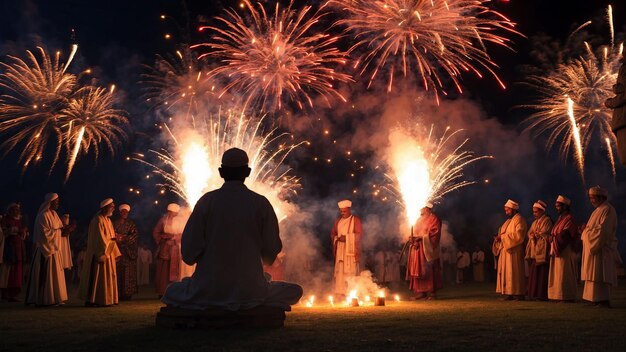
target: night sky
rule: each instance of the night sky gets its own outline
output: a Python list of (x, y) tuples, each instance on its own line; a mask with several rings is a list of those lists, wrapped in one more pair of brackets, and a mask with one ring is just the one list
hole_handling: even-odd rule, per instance
[[(83, 226), (96, 211), (100, 200), (113, 196), (117, 203), (140, 204), (134, 213), (145, 236), (168, 201), (177, 200), (173, 195), (157, 196), (154, 180), (144, 181), (145, 169), (125, 158), (133, 152), (144, 152), (157, 132), (152, 127), (151, 113), (141, 98), (140, 75), (146, 69), (141, 66), (153, 64), (155, 55), (172, 52), (188, 35), (185, 25), (189, 17), (192, 43), (202, 42), (206, 37), (192, 29), (199, 23), (210, 23), (212, 17), (221, 14), (224, 7), (237, 7), (238, 1), (194, 1), (128, 0), (90, 1), (66, 0), (18, 1), (0, 0), (0, 60), (8, 54), (23, 55), (24, 51), (42, 42), (52, 50), (67, 51), (74, 39), (79, 45), (79, 54), (72, 65), (75, 70), (91, 67), (101, 85), (117, 84), (124, 98), (119, 107), (128, 111), (133, 129), (129, 139), (114, 157), (102, 155), (96, 163), (92, 155), (81, 158), (68, 182), (63, 184), (64, 170), (59, 168), (50, 172), (46, 166), (32, 167), (23, 174), (14, 152), (0, 159), (0, 208), (15, 200), (23, 203), (23, 212), (32, 219), (45, 193), (56, 191), (61, 195), (61, 213), (71, 212)], [(467, 75), (463, 80), (465, 93), (463, 98), (473, 101), (492, 122), (493, 126), (516, 133), (519, 123), (529, 112), (513, 108), (532, 99), (532, 93), (519, 84), (524, 78), (524, 66), (534, 64), (530, 54), (535, 36), (543, 33), (562, 42), (574, 28), (590, 19), (599, 20), (611, 1), (585, 0), (571, 1), (513, 0), (494, 2), (493, 7), (518, 24), (517, 29), (528, 38), (508, 35), (513, 41), (513, 51), (491, 46), (489, 52), (500, 67), (498, 73), (509, 88), (503, 92), (490, 77), (480, 80)], [(459, 241), (470, 245), (474, 243), (487, 244), (486, 232), (495, 231), (494, 224), (503, 221), (502, 205), (508, 197), (516, 197), (526, 204), (525, 215), (530, 220), (530, 204), (536, 197), (555, 198), (558, 192), (568, 192), (578, 205), (573, 208), (580, 219), (586, 219), (591, 211), (574, 168), (557, 160), (555, 154), (545, 153), (539, 140), (527, 155), (530, 159), (520, 160), (519, 170), (514, 168), (509, 176), (495, 161), (486, 169), (472, 170), (486, 172), (476, 178), (491, 177), (491, 186), (479, 185), (462, 190), (449, 198), (440, 208), (441, 217), (450, 219), (452, 230)], [(304, 198), (324, 200), (324, 204), (333, 204), (334, 200), (350, 195), (351, 190), (366, 183), (365, 177), (348, 178), (350, 162), (339, 158), (334, 165), (321, 165), (311, 162), (311, 156), (319, 151), (314, 148), (294, 155), (290, 163), (302, 181)], [(619, 214), (624, 214), (626, 199), (624, 169), (619, 168), (615, 181), (605, 175), (609, 170), (591, 171), (590, 182), (609, 182), (603, 185), (616, 195), (613, 200)], [(624, 33), (626, 21), (626, 3), (614, 2), (614, 15), (617, 33)], [(380, 209), (379, 205), (365, 205), (367, 198), (362, 198), (356, 210), (363, 215)], [(349, 134), (354, 123), (341, 121), (335, 127), (339, 134)], [(606, 40), (609, 35), (598, 20), (590, 30)], [(477, 148), (490, 137), (487, 133), (469, 137)], [(302, 136), (328, 152), (329, 146), (316, 136)], [(623, 249), (626, 227), (622, 219), (619, 231)], [(141, 188), (143, 195), (130, 195), (129, 188)], [(167, 14), (178, 22), (159, 20), (160, 14)], [(305, 3), (319, 5), (320, 1), (295, 1), (295, 7)], [(516, 143), (501, 146), (503, 150), (519, 148)], [(316, 126), (314, 118), (310, 125), (315, 131), (327, 126)], [(329, 226), (319, 225), (325, 237)], [(160, 206), (151, 206), (155, 198), (161, 200)], [(170, 40), (163, 39), (166, 33), (173, 35)], [(480, 217), (484, 216), (491, 219), (485, 223)]]

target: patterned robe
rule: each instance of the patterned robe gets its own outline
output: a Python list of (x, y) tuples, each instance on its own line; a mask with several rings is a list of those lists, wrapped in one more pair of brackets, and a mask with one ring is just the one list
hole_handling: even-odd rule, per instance
[(137, 270), (138, 242), (138, 230), (133, 220), (118, 218), (113, 221), (114, 228), (116, 235), (116, 241), (122, 255), (120, 259), (117, 263), (117, 267), (118, 289), (120, 297), (127, 298), (132, 295), (138, 293)]

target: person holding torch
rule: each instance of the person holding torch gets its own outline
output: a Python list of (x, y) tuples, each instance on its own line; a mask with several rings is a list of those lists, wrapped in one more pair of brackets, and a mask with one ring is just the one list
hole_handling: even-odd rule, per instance
[(432, 210), (433, 204), (429, 202), (420, 211), (420, 216), (412, 230), (409, 243), (406, 278), (409, 282), (409, 287), (415, 294), (414, 299), (426, 298), (431, 300), (436, 298), (436, 290), (442, 289), (442, 279), (440, 259), (441, 221), (438, 217)]

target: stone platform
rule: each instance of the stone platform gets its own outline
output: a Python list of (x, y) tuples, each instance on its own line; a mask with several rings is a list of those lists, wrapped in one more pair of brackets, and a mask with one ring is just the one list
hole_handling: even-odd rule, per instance
[(194, 310), (184, 309), (166, 306), (161, 308), (156, 317), (156, 325), (161, 327), (187, 329), (216, 329), (239, 328), (280, 328), (284, 326), (284, 321), (286, 317), (285, 311), (281, 308), (261, 306), (246, 310), (238, 311), (229, 311), (215, 308), (203, 310)]

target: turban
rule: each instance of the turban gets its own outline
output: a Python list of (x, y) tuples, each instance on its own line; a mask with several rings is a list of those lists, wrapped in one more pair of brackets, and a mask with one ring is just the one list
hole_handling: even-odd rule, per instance
[(343, 200), (339, 202), (338, 201), (338, 206), (340, 209), (345, 208), (350, 208), (352, 204), (353, 203), (349, 200)]
[(113, 203), (113, 199), (112, 198), (108, 198), (106, 199), (102, 201), (101, 200), (100, 207), (101, 209)]
[(45, 195), (44, 200), (38, 211), (38, 213), (45, 212), (43, 211), (48, 211), (50, 208), (50, 203), (54, 200), (58, 198), (58, 194), (56, 193), (49, 193)]
[(533, 208), (537, 208), (542, 210), (545, 211), (547, 206), (545, 202), (541, 200), (537, 200), (533, 205)]
[(571, 204), (571, 200), (568, 198), (561, 195), (560, 194), (557, 198), (556, 202), (558, 202), (569, 206)]
[(594, 186), (589, 189), (589, 195), (594, 195), (599, 196), (608, 197), (608, 191), (599, 186)]
[(432, 204), (434, 203), (428, 202), (425, 204), (426, 209), (427, 208), (432, 209), (434, 205)]
[(127, 204), (123, 204), (118, 207), (119, 212), (120, 211), (125, 210), (130, 212), (131, 207), (129, 207), (131, 206)]
[(170, 203), (167, 207), (167, 211), (169, 211), (173, 212), (178, 213), (180, 209), (180, 207), (179, 205), (174, 203)]
[(519, 208), (519, 204), (516, 202), (510, 199), (508, 199), (504, 206), (513, 209), (518, 210)]
[(240, 167), (244, 167), (248, 166), (249, 159), (245, 151), (241, 149), (237, 148), (232, 148), (227, 150), (223, 154), (221, 164), (222, 167), (229, 167), (233, 168)]

